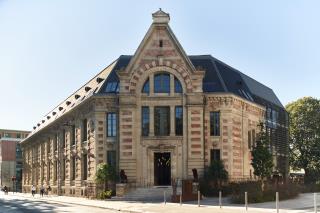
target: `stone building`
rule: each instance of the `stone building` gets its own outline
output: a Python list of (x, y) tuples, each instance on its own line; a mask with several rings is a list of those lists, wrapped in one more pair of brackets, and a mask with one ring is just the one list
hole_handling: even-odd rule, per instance
[(285, 175), (288, 169), (287, 162), (288, 141), (287, 114), (283, 106), (271, 89), (209, 55), (188, 56), (168, 25), (170, 18), (168, 14), (160, 10), (152, 14), (153, 22), (133, 56), (123, 55), (112, 63), (46, 115), (34, 128), (33, 132), (22, 142), (24, 163), (23, 184), (25, 192), (30, 190), (31, 184), (39, 184), (51, 185), (54, 193), (76, 196), (83, 196), (96, 193), (94, 178), (97, 165), (104, 162), (113, 165), (119, 171), (124, 170), (128, 178), (129, 186), (134, 187), (169, 185), (173, 179), (185, 179), (192, 178), (192, 169), (196, 169), (201, 177), (205, 168), (213, 160), (221, 158), (232, 180), (254, 178), (251, 164), (251, 151), (258, 129), (257, 125), (264, 121), (268, 127), (268, 134), (272, 140), (270, 149), (274, 155), (275, 169)]
[[(7, 186), (11, 190), (21, 191), (22, 185), (22, 152), (20, 147), (20, 143), (23, 139), (27, 137), (30, 132), (28, 131), (12, 130), (4, 129), (0, 129), (0, 186)], [(12, 177), (17, 177), (13, 184), (12, 182)]]

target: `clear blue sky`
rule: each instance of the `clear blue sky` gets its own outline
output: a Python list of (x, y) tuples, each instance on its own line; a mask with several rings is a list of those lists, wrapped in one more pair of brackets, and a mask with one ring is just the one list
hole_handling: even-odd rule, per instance
[(151, 14), (160, 7), (171, 15), (170, 25), (187, 54), (210, 54), (245, 73), (273, 89), (283, 104), (290, 102), (304, 96), (320, 97), (320, 1), (285, 0), (251, 1), (240, 0), (228, 1), (203, 0), (199, 1), (150, 0), (140, 1), (125, 0), (110, 1), (48, 0), (0, 0), (0, 89), (1, 93), (0, 106), (0, 128), (22, 129), (29, 130), (49, 111), (121, 54), (133, 54), (141, 41), (152, 21)]

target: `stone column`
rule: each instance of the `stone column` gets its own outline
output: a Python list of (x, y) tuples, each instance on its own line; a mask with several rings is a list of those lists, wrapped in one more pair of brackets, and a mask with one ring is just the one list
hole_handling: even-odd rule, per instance
[(149, 88), (150, 96), (153, 96), (154, 94), (154, 75), (150, 75), (149, 78)]
[(149, 106), (149, 136), (154, 136), (154, 108), (153, 106)]
[(174, 94), (174, 75), (172, 74), (170, 74), (170, 96), (173, 96)]
[(175, 106), (170, 106), (170, 136), (175, 136)]

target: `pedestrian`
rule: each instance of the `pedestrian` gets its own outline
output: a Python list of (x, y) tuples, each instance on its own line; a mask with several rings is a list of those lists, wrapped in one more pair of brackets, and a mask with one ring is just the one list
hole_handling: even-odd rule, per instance
[(7, 186), (4, 186), (3, 190), (4, 190), (5, 195), (9, 194), (8, 193), (8, 189)]
[(40, 196), (43, 197), (45, 191), (45, 187), (44, 189), (43, 183), (40, 188)]
[(31, 191), (33, 198), (36, 192), (36, 187), (33, 185), (32, 184)]

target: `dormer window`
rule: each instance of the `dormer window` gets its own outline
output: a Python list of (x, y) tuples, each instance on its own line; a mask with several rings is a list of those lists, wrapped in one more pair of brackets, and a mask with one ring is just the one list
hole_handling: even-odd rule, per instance
[(118, 93), (119, 91), (119, 82), (108, 82), (105, 88), (105, 92), (110, 93)]
[(159, 73), (161, 74), (156, 74), (154, 77), (154, 93), (170, 93), (170, 75), (167, 73)]

